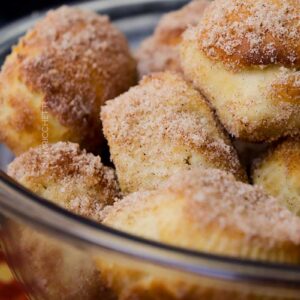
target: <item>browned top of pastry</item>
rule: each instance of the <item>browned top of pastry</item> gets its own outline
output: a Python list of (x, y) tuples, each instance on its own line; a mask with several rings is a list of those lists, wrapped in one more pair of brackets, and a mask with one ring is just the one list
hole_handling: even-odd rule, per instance
[(182, 76), (178, 74), (170, 72), (164, 72), (162, 73), (154, 73), (143, 78), (139, 84), (120, 96), (106, 103), (101, 112), (105, 135), (109, 137), (110, 143), (115, 143), (128, 146), (137, 144), (148, 145), (150, 148), (154, 140), (170, 140), (175, 145), (187, 145), (192, 149), (196, 151), (203, 150), (209, 161), (221, 166), (225, 164), (230, 172), (237, 174), (241, 178), (245, 178), (239, 162), (227, 136), (224, 133), (223, 129), (216, 120), (211, 110), (205, 100), (190, 84), (183, 80)]
[(13, 57), (9, 57), (4, 66), (2, 76), (10, 78), (17, 67), (19, 71), (18, 77), (34, 92), (44, 95), (43, 103), (44, 109), (49, 111), (58, 118), (62, 125), (78, 128), (86, 135), (90, 132), (94, 132), (95, 128), (100, 128), (100, 122), (98, 117), (100, 105), (106, 100), (114, 97), (127, 89), (131, 85), (135, 83), (135, 64), (130, 55), (126, 39), (122, 33), (112, 25), (107, 16), (100, 16), (93, 12), (85, 11), (80, 9), (64, 6), (56, 10), (51, 11), (30, 30), (20, 41), (13, 51)]
[[(276, 199), (269, 196), (259, 187), (235, 181), (232, 175), (220, 170), (196, 168), (192, 170), (180, 172), (169, 179), (161, 189), (151, 192), (138, 192), (130, 195), (110, 207), (105, 208), (102, 214), (104, 223), (112, 224), (121, 229), (129, 227), (133, 232), (136, 222), (149, 218), (153, 213), (153, 227), (157, 221), (163, 226), (157, 228), (167, 229), (166, 222), (170, 222), (170, 227), (178, 223), (191, 228), (195, 226), (200, 230), (215, 227), (223, 229), (223, 234), (242, 234), (246, 241), (256, 240), (262, 242), (265, 247), (273, 247), (278, 243), (291, 243), (300, 245), (300, 219), (292, 214), (289, 210), (278, 204)], [(183, 204), (179, 215), (175, 215), (171, 218), (156, 220), (156, 215), (160, 216), (159, 211), (167, 206), (173, 213), (172, 206), (179, 202)], [(157, 236), (163, 236), (167, 239), (169, 238), (160, 231)], [(180, 240), (172, 242), (180, 244)], [(198, 237), (189, 237), (194, 240)]]
[(300, 104), (300, 71), (295, 71), (291, 72), (291, 71), (283, 67), (280, 73), (280, 74), (272, 84), (269, 93), (272, 99), (273, 98), (276, 102), (276, 99), (280, 99), (279, 100), (290, 104), (294, 104), (295, 105)]
[(298, 67), (300, 64), (300, 4), (299, 0), (288, 0), (284, 1), (278, 0), (215, 0), (206, 13), (205, 17), (200, 22), (198, 26), (186, 32), (186, 39), (196, 39), (200, 47), (206, 54), (211, 59), (223, 62), (229, 68), (238, 68), (259, 65), (282, 65), (286, 67)]
[(203, 0), (197, 0), (191, 2), (185, 6), (181, 9), (164, 15), (160, 21), (155, 31), (155, 35), (157, 39), (165, 44), (177, 44), (181, 39), (181, 34), (190, 26), (196, 26), (202, 17), (204, 11), (209, 5), (211, 1)]
[(271, 242), (282, 242), (288, 240), (300, 245), (300, 220), (291, 213), (285, 208), (278, 205), (276, 199), (268, 196), (260, 187), (250, 185), (235, 181), (232, 175), (219, 170), (200, 170), (195, 169), (192, 173), (179, 174), (173, 177), (166, 185), (168, 189), (177, 194), (182, 192), (185, 197), (189, 201), (190, 207), (189, 211), (192, 217), (200, 224), (218, 223), (222, 227), (236, 228), (250, 238), (254, 238), (258, 236), (270, 239)]
[(18, 157), (9, 165), (8, 170), (9, 175), (34, 192), (54, 202), (59, 204), (72, 211), (98, 220), (100, 211), (105, 205), (113, 203), (117, 197), (120, 197), (119, 189), (114, 170), (102, 165), (100, 157), (86, 152), (85, 150), (80, 150), (79, 145), (67, 142), (60, 142), (55, 144), (43, 145), (29, 150)]

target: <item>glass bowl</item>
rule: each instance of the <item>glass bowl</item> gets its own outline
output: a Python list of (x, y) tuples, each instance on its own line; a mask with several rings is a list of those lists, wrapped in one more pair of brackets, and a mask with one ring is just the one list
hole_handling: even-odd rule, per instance
[[(4, 146), (0, 146), (0, 186), (1, 240), (7, 259), (17, 278), (23, 285), (30, 299), (42, 300), (79, 299), (165, 300), (178, 299), (184, 300), (239, 299), (300, 299), (300, 267), (243, 260), (186, 250), (143, 239), (120, 232), (75, 215), (35, 195), (12, 180), (5, 173), (5, 168), (12, 158)], [(172, 1), (164, 0), (123, 0), (121, 1), (101, 1), (83, 2), (80, 6), (109, 15), (113, 21), (127, 36), (133, 48), (144, 38), (151, 33), (159, 17), (162, 13), (181, 7), (186, 1), (180, 0)], [(0, 30), (0, 57), (2, 62), (12, 46), (17, 40), (43, 13), (33, 15), (10, 25)], [(113, 282), (117, 286), (126, 286), (112, 292), (106, 287)]]

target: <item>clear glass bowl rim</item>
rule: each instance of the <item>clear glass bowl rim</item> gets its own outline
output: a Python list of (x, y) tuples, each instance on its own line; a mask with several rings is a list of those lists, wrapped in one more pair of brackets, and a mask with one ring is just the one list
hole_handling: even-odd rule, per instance
[[(10, 218), (22, 222), (82, 249), (99, 249), (117, 253), (136, 259), (149, 262), (157, 265), (207, 277), (258, 284), (287, 287), (299, 287), (300, 281), (300, 266), (269, 263), (246, 260), (188, 250), (152, 241), (131, 235), (105, 226), (71, 213), (34, 194), (20, 185), (10, 178), (4, 172), (0, 170), (0, 212)], [(164, 5), (174, 0), (125, 0), (119, 1), (104, 0), (85, 2), (76, 6), (107, 13), (116, 9), (132, 7), (138, 8), (142, 5), (155, 6)], [(32, 25), (43, 13), (24, 18), (0, 29), (0, 52), (7, 48), (7, 43), (22, 33)], [(175, 2), (184, 4), (187, 0), (175, 0)]]

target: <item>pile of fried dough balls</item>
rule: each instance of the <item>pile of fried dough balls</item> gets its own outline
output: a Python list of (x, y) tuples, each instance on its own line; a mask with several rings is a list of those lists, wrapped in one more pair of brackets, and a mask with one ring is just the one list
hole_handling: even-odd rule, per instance
[[(163, 16), (152, 36), (144, 40), (133, 56), (125, 37), (106, 17), (76, 8), (64, 7), (51, 11), (22, 38), (5, 61), (0, 76), (0, 139), (17, 157), (8, 167), (8, 174), (36, 194), (74, 213), (131, 234), (188, 249), (238, 258), (295, 265), (300, 264), (300, 79), (300, 0), (194, 0), (179, 10)], [(93, 259), (74, 254), (71, 258), (62, 247), (40, 235), (20, 226), (15, 231), (19, 251), (29, 263), (33, 277), (31, 285), (44, 292), (48, 299), (193, 300), (206, 299), (256, 299), (254, 290), (232, 291), (221, 286), (210, 286), (183, 276), (149, 268), (135, 269), (133, 265), (119, 264), (100, 257)], [(105, 167), (99, 155), (107, 140), (112, 165)]]

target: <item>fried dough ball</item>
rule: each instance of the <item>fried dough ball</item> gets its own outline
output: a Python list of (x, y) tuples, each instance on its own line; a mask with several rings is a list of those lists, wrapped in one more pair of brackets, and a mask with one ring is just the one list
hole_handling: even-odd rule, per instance
[(8, 167), (8, 174), (24, 186), (40, 196), (53, 202), (77, 214), (99, 221), (100, 212), (104, 206), (112, 204), (116, 198), (120, 197), (120, 193), (114, 170), (108, 167), (103, 166), (99, 157), (80, 149), (78, 144), (66, 142), (60, 142), (50, 145), (45, 145), (33, 148), (16, 158)]
[(189, 25), (196, 25), (199, 21), (204, 11), (211, 2), (207, 0), (198, 0), (191, 2), (182, 8), (178, 10), (164, 15), (158, 24), (153, 35), (146, 39), (141, 45), (136, 54), (138, 62), (138, 70), (141, 77), (150, 73), (168, 70), (173, 71), (182, 72), (180, 64), (178, 46), (181, 40), (182, 33), (187, 29)]
[(218, 114), (221, 122), (232, 135), (240, 139), (250, 142), (261, 142), (272, 141), (284, 136), (292, 136), (300, 133), (300, 72), (296, 70), (300, 65), (300, 24), (299, 20), (300, 10), (300, 2), (296, 0), (281, 1), (277, 0), (216, 0), (206, 11), (205, 15), (200, 21), (198, 25), (186, 31), (180, 48), (182, 67), (187, 78), (193, 81), (196, 87), (204, 94)]
[(275, 147), (274, 147), (263, 157), (256, 162), (253, 167), (253, 181), (255, 184), (260, 185), (271, 195), (276, 197), (280, 203), (284, 205), (300, 217), (300, 139), (293, 140), (289, 139), (282, 142)]
[[(100, 158), (80, 150), (78, 144), (60, 142), (55, 144), (32, 149), (15, 159), (8, 167), (8, 174), (31, 191), (72, 212), (98, 221), (101, 219), (101, 211), (106, 205), (111, 204), (120, 196), (118, 185), (113, 170), (101, 164)], [(78, 251), (73, 250), (53, 240), (33, 231), (29, 228), (13, 224), (11, 228), (12, 234), (17, 241), (15, 249), (17, 253), (19, 262), (26, 271), (31, 276), (30, 285), (45, 296), (40, 299), (101, 299), (106, 300), (110, 298), (99, 298), (104, 291), (99, 285), (99, 275), (89, 257)]]
[(144, 78), (138, 86), (132, 88), (124, 94), (110, 101), (103, 107), (101, 112), (104, 134), (109, 143), (111, 156), (116, 168), (122, 192), (128, 193), (143, 189), (147, 190), (157, 188), (163, 180), (182, 169), (189, 169), (193, 166), (201, 166), (219, 168), (232, 173), (239, 179), (245, 179), (245, 175), (238, 160), (236, 152), (205, 101), (202, 97), (190, 84), (185, 82), (179, 74), (166, 72), (164, 73), (157, 73)]
[(130, 54), (126, 39), (121, 32), (112, 25), (106, 16), (99, 16), (94, 13), (64, 6), (48, 13), (46, 17), (37, 23), (19, 42), (13, 49), (12, 54), (7, 57), (0, 75), (0, 140), (5, 143), (16, 155), (44, 142), (53, 143), (59, 141), (70, 141), (75, 142), (92, 151), (98, 148), (102, 140), (101, 135), (101, 124), (99, 118), (100, 106), (108, 99), (115, 97), (126, 90), (136, 82), (136, 65)]
[[(103, 210), (103, 223), (114, 228), (145, 238), (185, 248), (208, 253), (229, 256), (254, 260), (296, 264), (300, 263), (300, 220), (284, 207), (280, 206), (275, 198), (267, 196), (261, 188), (235, 181), (232, 175), (220, 170), (198, 168), (179, 173), (172, 177), (159, 190), (148, 192), (137, 192), (130, 195)], [(103, 276), (121, 299), (144, 299), (143, 295), (148, 295), (147, 299), (177, 299), (183, 300), (214, 299), (266, 299), (251, 297), (241, 297), (246, 290), (242, 289), (240, 294), (231, 294), (226, 282), (225, 287), (214, 282), (210, 286), (205, 286), (207, 279), (191, 281), (182, 274), (177, 274), (170, 271), (159, 271), (150, 267), (135, 270), (131, 264), (110, 264), (99, 257), (97, 261)], [(251, 293), (260, 293), (252, 289)], [(161, 298), (156, 295), (165, 295)]]

